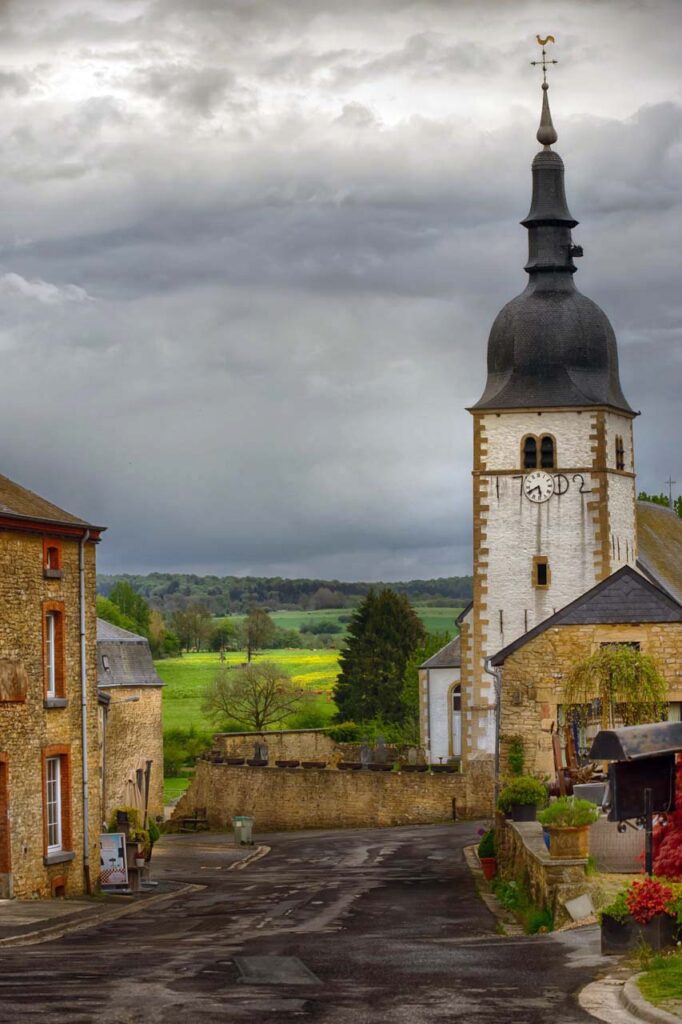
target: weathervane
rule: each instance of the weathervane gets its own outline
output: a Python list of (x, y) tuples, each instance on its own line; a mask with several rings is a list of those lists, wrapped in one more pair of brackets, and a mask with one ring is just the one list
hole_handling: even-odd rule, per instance
[(534, 61), (530, 62), (532, 66), (541, 66), (543, 71), (543, 85), (547, 84), (546, 72), (549, 65), (558, 63), (558, 61), (554, 59), (547, 59), (547, 55), (545, 47), (548, 42), (555, 43), (555, 36), (549, 35), (543, 39), (538, 35), (536, 35), (537, 42), (542, 48), (542, 59), (539, 61)]

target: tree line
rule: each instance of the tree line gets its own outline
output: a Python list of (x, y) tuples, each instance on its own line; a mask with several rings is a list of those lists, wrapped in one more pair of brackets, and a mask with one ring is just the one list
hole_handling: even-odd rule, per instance
[(201, 604), (214, 616), (247, 613), (251, 608), (262, 607), (268, 610), (317, 610), (329, 608), (353, 608), (372, 590), (388, 589), (407, 596), (414, 604), (460, 605), (470, 600), (472, 595), (472, 578), (468, 576), (389, 583), (346, 582), (335, 580), (305, 579), (287, 579), (279, 577), (246, 577), (164, 573), (153, 573), (146, 575), (100, 575), (97, 580), (98, 594), (109, 599), (113, 588), (125, 582), (150, 605), (151, 609), (160, 611), (166, 615), (192, 604)]

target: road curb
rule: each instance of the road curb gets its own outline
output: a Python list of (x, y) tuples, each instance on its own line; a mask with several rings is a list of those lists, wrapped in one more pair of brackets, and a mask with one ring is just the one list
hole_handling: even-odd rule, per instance
[(78, 919), (67, 922), (58, 923), (15, 936), (10, 936), (0, 939), (0, 948), (33, 945), (52, 940), (79, 931), (85, 930), (110, 921), (177, 898), (191, 893), (206, 890), (206, 885), (187, 883), (174, 891), (155, 895), (143, 900), (120, 907), (108, 907), (83, 919)]
[(680, 1017), (670, 1013), (655, 1006), (645, 999), (640, 991), (637, 983), (642, 974), (640, 973), (626, 980), (621, 993), (621, 999), (626, 1008), (635, 1016), (652, 1024), (680, 1024)]
[(242, 870), (250, 864), (260, 859), (265, 856), (271, 851), (271, 847), (264, 845), (259, 845), (258, 847), (241, 860), (231, 864), (228, 870)]

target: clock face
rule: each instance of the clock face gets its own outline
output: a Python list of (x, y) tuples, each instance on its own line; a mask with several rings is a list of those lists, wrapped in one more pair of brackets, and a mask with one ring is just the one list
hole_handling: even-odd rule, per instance
[(541, 503), (546, 501), (553, 495), (555, 488), (554, 478), (548, 473), (541, 471), (534, 471), (525, 476), (523, 484), (524, 495), (531, 501), (537, 503)]

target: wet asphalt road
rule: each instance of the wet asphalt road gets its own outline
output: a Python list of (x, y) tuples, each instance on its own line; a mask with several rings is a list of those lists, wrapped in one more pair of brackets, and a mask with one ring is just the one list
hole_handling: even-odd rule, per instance
[[(594, 1020), (577, 1006), (576, 993), (605, 965), (598, 955), (596, 927), (552, 936), (505, 938), (495, 934), (495, 921), (476, 894), (461, 849), (476, 838), (476, 827), (468, 823), (448, 826), (289, 834), (258, 838), (272, 846), (271, 854), (239, 871), (228, 871), (219, 836), (172, 837), (155, 851), (156, 876), (204, 884), (204, 890), (44, 945), (0, 951), (0, 1023), (25, 1024), (47, 1021), (57, 1024), (207, 1024), (248, 1021), (264, 1024), (303, 1020), (328, 1024), (470, 1022), (474, 1024), (577, 1024)], [(243, 976), (254, 972), (267, 983), (258, 985)]]

